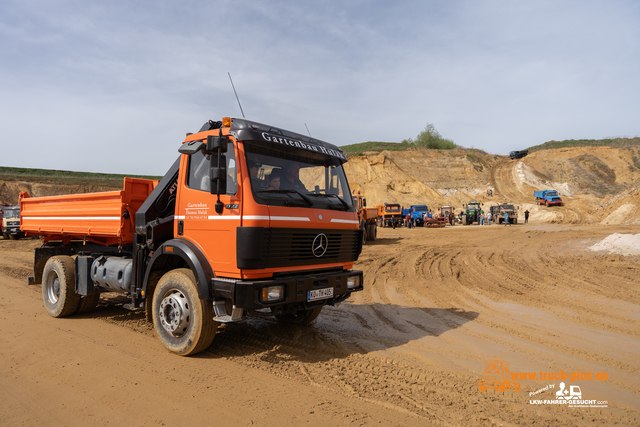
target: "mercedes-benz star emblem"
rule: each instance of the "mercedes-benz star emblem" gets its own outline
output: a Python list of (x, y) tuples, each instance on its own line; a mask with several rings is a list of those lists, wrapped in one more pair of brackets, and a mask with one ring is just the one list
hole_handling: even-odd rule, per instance
[(328, 247), (328, 239), (326, 235), (321, 233), (316, 236), (313, 242), (312, 247), (312, 251), (315, 257), (322, 257), (325, 253)]

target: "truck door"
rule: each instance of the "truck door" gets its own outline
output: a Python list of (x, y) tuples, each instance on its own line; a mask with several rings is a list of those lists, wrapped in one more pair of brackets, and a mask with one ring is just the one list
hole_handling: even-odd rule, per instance
[(223, 213), (219, 214), (215, 212), (215, 206), (217, 199), (217, 195), (210, 192), (211, 181), (209, 176), (210, 164), (210, 155), (206, 155), (201, 151), (190, 156), (184, 155), (181, 161), (181, 170), (187, 171), (179, 177), (180, 181), (176, 212), (176, 237), (188, 239), (201, 248), (216, 274), (224, 273), (237, 272), (236, 257), (236, 228), (241, 225), (241, 190), (238, 185), (238, 171), (235, 145), (230, 140), (225, 157), (227, 174), (226, 191), (220, 195), (220, 200), (224, 205)]

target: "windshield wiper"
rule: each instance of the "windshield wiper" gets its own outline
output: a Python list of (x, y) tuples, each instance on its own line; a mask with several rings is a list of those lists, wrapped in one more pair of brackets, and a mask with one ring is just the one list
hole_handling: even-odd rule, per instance
[(350, 209), (351, 207), (348, 203), (337, 195), (333, 194), (329, 194), (311, 193), (309, 194), (313, 196), (324, 197), (334, 197), (338, 199), (346, 209)]
[(308, 203), (309, 206), (312, 206), (313, 204), (312, 200), (310, 199), (305, 195), (296, 190), (292, 189), (281, 189), (277, 190), (262, 190), (255, 192), (258, 193), (277, 193), (284, 194), (295, 193), (299, 195), (304, 201)]

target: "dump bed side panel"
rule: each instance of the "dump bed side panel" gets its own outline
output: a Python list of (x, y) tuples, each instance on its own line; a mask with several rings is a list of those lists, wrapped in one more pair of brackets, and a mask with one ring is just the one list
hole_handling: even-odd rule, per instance
[(124, 181), (124, 190), (118, 191), (29, 198), (21, 198), (20, 202), (21, 210), (21, 229), (29, 235), (40, 235), (49, 240), (68, 239), (85, 239), (103, 244), (124, 244), (133, 242), (135, 213), (154, 188), (158, 181), (126, 177)]

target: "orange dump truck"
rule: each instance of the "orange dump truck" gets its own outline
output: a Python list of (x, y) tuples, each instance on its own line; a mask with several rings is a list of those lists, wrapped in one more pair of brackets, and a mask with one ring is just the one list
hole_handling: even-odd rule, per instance
[(377, 206), (379, 218), (379, 223), (384, 227), (394, 227), (403, 225), (404, 221), (402, 214), (401, 206), (399, 204), (391, 203), (386, 203)]
[(358, 214), (358, 220), (362, 234), (362, 239), (363, 245), (367, 240), (371, 241), (375, 241), (377, 237), (377, 231), (378, 211), (377, 207), (371, 208), (366, 208), (366, 199), (361, 195), (360, 191), (355, 192), (354, 189), (353, 196), (353, 202)]
[(123, 191), (32, 198), (23, 192), (20, 198), (21, 228), (28, 236), (42, 236), (43, 245), (34, 251), (34, 275), (27, 280), (29, 284), (41, 283), (45, 308), (54, 318), (88, 312), (96, 307), (101, 292), (122, 292), (130, 298), (129, 310), (145, 310), (165, 348), (180, 355), (191, 355), (206, 349), (213, 341), (219, 323), (238, 321), (247, 316), (275, 316), (279, 321), (303, 325), (315, 320), (324, 306), (337, 304), (363, 288), (362, 271), (351, 270), (362, 249), (363, 233), (342, 165), (348, 160), (338, 147), (310, 137), (243, 119), (224, 118), (221, 122), (208, 121), (196, 134), (189, 134), (178, 151), (182, 154), (160, 181), (125, 177)]

